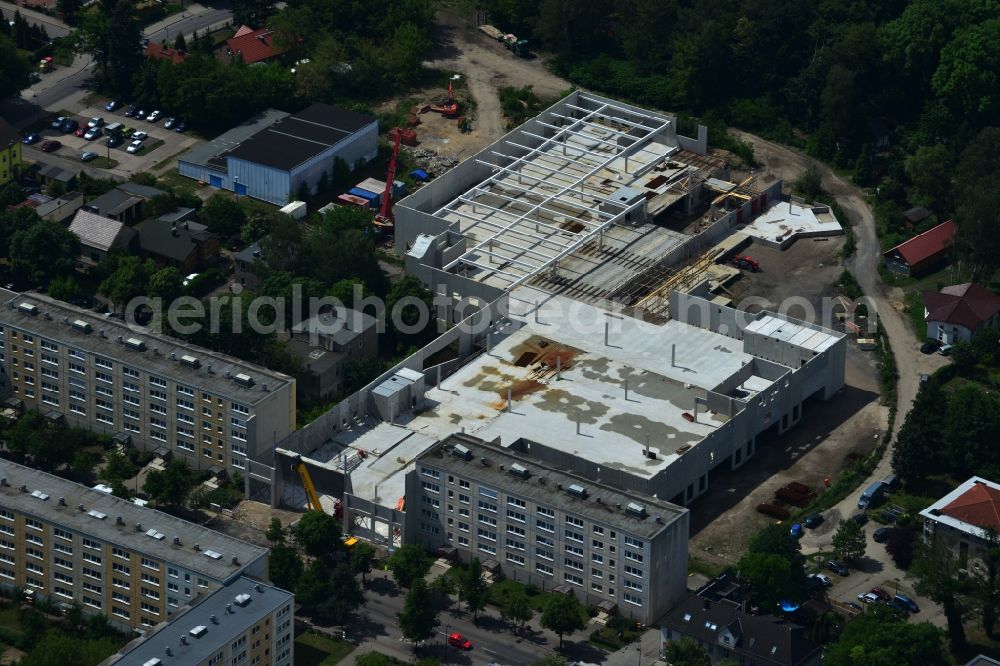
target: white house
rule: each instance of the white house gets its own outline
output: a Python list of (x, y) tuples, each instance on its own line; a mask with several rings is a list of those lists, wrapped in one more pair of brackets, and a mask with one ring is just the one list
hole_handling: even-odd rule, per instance
[(975, 283), (966, 283), (945, 287), (939, 292), (924, 292), (922, 296), (925, 307), (925, 317), (928, 337), (946, 344), (967, 341), (979, 330), (1000, 325), (1000, 296)]

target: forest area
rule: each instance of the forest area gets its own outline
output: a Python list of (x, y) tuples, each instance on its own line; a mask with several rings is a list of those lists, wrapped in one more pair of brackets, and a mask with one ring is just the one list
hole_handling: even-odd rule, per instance
[(553, 68), (576, 84), (620, 98), (680, 114), (709, 125), (711, 142), (726, 148), (725, 126), (733, 126), (797, 147), (853, 176), (857, 183), (872, 190), (883, 246), (893, 246), (910, 235), (902, 227), (902, 211), (921, 205), (933, 213), (915, 233), (952, 217), (960, 222), (960, 253), (980, 279), (989, 279), (1000, 264), (1000, 235), (994, 233), (1000, 208), (1000, 138), (995, 128), (1000, 110), (1000, 4), (992, 0), (813, 0), (615, 0), (604, 3), (581, 3), (570, 0), (484, 0), (492, 22), (529, 39), (538, 50), (554, 53)]

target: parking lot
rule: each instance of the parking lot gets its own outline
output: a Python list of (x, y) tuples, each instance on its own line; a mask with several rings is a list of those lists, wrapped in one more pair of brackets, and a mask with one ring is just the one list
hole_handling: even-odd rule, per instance
[[(106, 144), (107, 139), (103, 135), (93, 140), (89, 140), (47, 126), (39, 133), (43, 139), (33, 147), (37, 148), (45, 141), (53, 139), (61, 142), (62, 146), (52, 153), (40, 155), (39, 159), (45, 161), (47, 155), (56, 155), (71, 163), (84, 164), (79, 158), (84, 151), (92, 151), (105, 158), (109, 158), (117, 164), (107, 170), (119, 176), (127, 176), (133, 172), (150, 171), (163, 160), (188, 150), (199, 143), (200, 139), (164, 128), (165, 115), (155, 123), (124, 116), (125, 106), (111, 112), (107, 111), (102, 105), (84, 108), (78, 115), (70, 116), (84, 128), (92, 117), (101, 117), (106, 124), (120, 123), (127, 129), (146, 132), (149, 136), (145, 143), (147, 147), (138, 153), (130, 154), (127, 150), (129, 143), (128, 138), (118, 146), (109, 149)], [(90, 166), (103, 166), (99, 163), (90, 163)]]

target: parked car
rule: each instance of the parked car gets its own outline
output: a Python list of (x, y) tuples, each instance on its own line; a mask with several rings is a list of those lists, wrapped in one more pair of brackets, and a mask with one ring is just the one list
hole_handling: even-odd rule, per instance
[(124, 137), (128, 138), (132, 136), (136, 131), (136, 128), (127, 127), (123, 129), (121, 133)]
[(122, 106), (122, 101), (118, 99), (112, 99), (105, 105), (105, 109), (110, 112), (115, 110)]
[(187, 123), (183, 120), (178, 120), (173, 129), (179, 133), (185, 132), (187, 128)]
[(59, 129), (65, 133), (71, 133), (76, 131), (79, 127), (79, 122), (76, 120), (71, 118), (67, 118), (62, 124)]
[(909, 607), (901, 601), (895, 598), (894, 598), (887, 602), (889, 606), (907, 615), (911, 612)]
[(929, 340), (921, 345), (920, 349), (921, 353), (927, 354), (931, 354), (938, 350), (941, 346), (941, 342), (934, 340)]
[(106, 145), (110, 148), (114, 148), (120, 146), (124, 141), (124, 137), (119, 134), (115, 134), (108, 137), (106, 141)]
[(845, 605), (859, 612), (863, 612), (863, 607), (855, 602), (851, 601), (847, 601), (849, 602), (845, 602)]
[(826, 568), (843, 577), (849, 576), (850, 572), (849, 568), (845, 565), (836, 560), (829, 560), (826, 564)]
[(138, 105), (134, 104), (129, 104), (123, 114), (127, 117), (132, 117), (136, 116), (136, 113), (139, 109)]
[(41, 137), (38, 133), (32, 132), (24, 137), (22, 141), (25, 145), (31, 145), (40, 141)]
[(126, 149), (128, 153), (133, 154), (137, 153), (138, 151), (142, 150), (143, 146), (143, 141), (139, 140), (133, 140), (130, 144)]
[(814, 583), (826, 587), (832, 587), (832, 581), (829, 577), (824, 574), (820, 573), (812, 573), (807, 575), (807, 579), (816, 582)]
[(80, 157), (81, 161), (86, 162), (92, 161), (98, 157), (98, 153), (91, 151), (86, 151), (81, 153)]
[(851, 516), (850, 520), (856, 523), (860, 526), (864, 526), (868, 521), (869, 519), (867, 514), (863, 512), (859, 512)]
[(176, 123), (178, 119), (174, 117), (170, 117), (165, 120), (164, 124), (164, 128), (169, 129), (173, 128)]
[(64, 122), (70, 118), (60, 116), (55, 119), (51, 122), (51, 128), (55, 129), (59, 129)]
[(88, 127), (93, 128), (97, 128), (101, 127), (105, 124), (102, 117), (93, 117), (88, 122)]
[(802, 523), (804, 527), (812, 529), (821, 525), (824, 521), (824, 517), (820, 514), (810, 514), (804, 518)]
[(920, 610), (919, 606), (909, 597), (905, 595), (901, 594), (896, 594), (893, 599), (903, 604), (908, 608), (910, 612), (914, 613), (918, 613)]
[(44, 152), (53, 152), (57, 150), (62, 146), (61, 142), (54, 140), (50, 140), (42, 143), (40, 149)]
[(80, 126), (77, 130), (73, 132), (74, 136), (82, 138), (88, 132), (90, 128), (84, 126)]
[(946, 356), (950, 355), (952, 348), (953, 350), (953, 345), (943, 345), (938, 350), (938, 354), (943, 355), (941, 356)]
[(140, 120), (144, 119), (145, 118), (147, 114), (145, 110), (141, 107), (139, 107), (136, 112), (135, 111), (134, 117)]
[(102, 131), (100, 127), (91, 127), (85, 131), (84, 138), (89, 141), (98, 138), (102, 135)]
[(145, 141), (149, 136), (147, 132), (143, 131), (136, 131), (132, 133), (131, 137), (133, 141)]
[(463, 636), (459, 633), (455, 632), (450, 634), (448, 637), (448, 644), (453, 647), (464, 650), (471, 650), (472, 646), (471, 641)]
[(154, 123), (158, 121), (162, 113), (158, 110), (154, 110), (146, 116), (145, 120), (148, 122)]
[(875, 594), (871, 592), (862, 593), (857, 596), (858, 600), (866, 604), (870, 604), (879, 602), (880, 598)]
[(873, 540), (878, 543), (883, 543), (887, 541), (892, 534), (893, 528), (889, 527), (880, 527), (874, 531), (873, 536)]
[(790, 533), (791, 537), (797, 539), (803, 537), (804, 531), (802, 525), (798, 523), (793, 523), (790, 529)]
[(885, 601), (889, 601), (894, 597), (882, 588), (876, 586), (871, 589), (870, 592), (876, 595), (880, 600)]

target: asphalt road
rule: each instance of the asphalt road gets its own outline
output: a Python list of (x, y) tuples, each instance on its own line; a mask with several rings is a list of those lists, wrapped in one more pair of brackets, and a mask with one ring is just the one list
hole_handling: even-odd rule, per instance
[(14, 15), (15, 11), (19, 11), (23, 17), (31, 23), (40, 25), (44, 27), (48, 35), (52, 38), (65, 36), (70, 33), (70, 28), (65, 24), (57, 19), (40, 12), (22, 7), (19, 7), (9, 2), (4, 2), (0, 1), (0, 7), (6, 20), (12, 20)]
[(232, 20), (232, 11), (228, 9), (221, 9), (206, 7), (192, 6), (188, 11), (147, 27), (142, 33), (153, 42), (166, 41), (171, 46), (177, 34), (184, 34), (187, 39), (196, 31), (201, 32), (207, 28), (214, 26), (218, 27)]
[[(473, 624), (471, 615), (458, 610), (457, 603), (439, 615), (440, 624), (437, 636), (418, 647), (404, 641), (398, 628), (397, 613), (402, 610), (405, 594), (384, 573), (376, 572), (366, 591), (366, 604), (357, 612), (358, 620), (347, 627), (347, 637), (359, 646), (343, 664), (354, 664), (354, 658), (371, 650), (376, 650), (408, 661), (413, 657), (436, 657), (445, 663), (482, 666), (494, 662), (505, 664), (531, 664), (554, 650), (555, 643), (550, 643), (540, 632), (527, 630), (524, 636), (515, 635), (492, 613), (481, 614), (479, 624)], [(467, 652), (445, 646), (446, 631), (457, 631), (472, 642), (474, 648)], [(597, 651), (584, 643), (585, 649)]]

